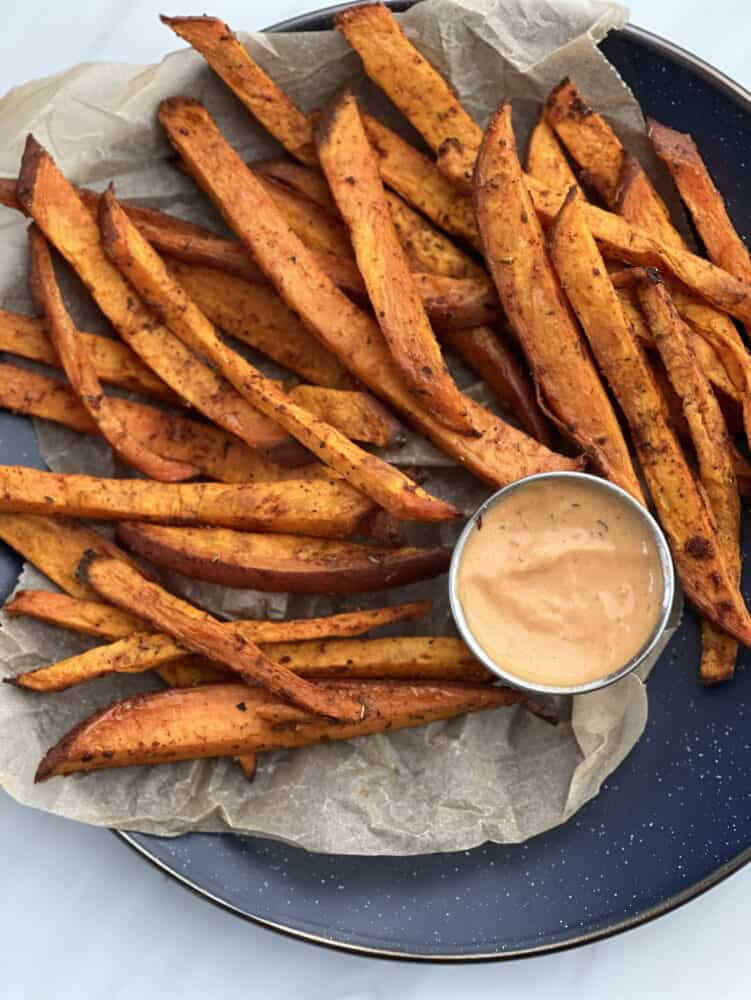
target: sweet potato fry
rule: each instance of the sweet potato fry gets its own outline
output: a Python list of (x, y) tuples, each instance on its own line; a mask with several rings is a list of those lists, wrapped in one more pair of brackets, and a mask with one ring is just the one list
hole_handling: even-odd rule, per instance
[(567, 191), (573, 186), (579, 186), (576, 177), (551, 126), (542, 113), (531, 133), (527, 154), (526, 173), (550, 188)]
[(304, 196), (265, 176), (261, 176), (259, 180), (293, 230), (305, 245), (314, 251), (321, 251), (345, 258), (353, 258), (353, 249), (345, 227), (340, 219), (321, 208)]
[(439, 170), (435, 164), (396, 133), (373, 116), (363, 111), (362, 121), (371, 144), (378, 157), (380, 170), (383, 181), (411, 205), (423, 213), (435, 224), (447, 232), (467, 241), (479, 250), (483, 249), (474, 215), (471, 198), (461, 191)]
[(319, 158), (340, 211), (348, 225), (358, 264), (381, 329), (400, 374), (411, 391), (428, 406), (450, 427), (463, 433), (474, 433), (463, 399), (446, 368), (440, 349), (413, 282), (392, 220), (375, 157), (363, 128), (354, 95), (344, 92), (329, 106), (317, 125), (316, 139)]
[(374, 511), (373, 503), (340, 480), (288, 481), (280, 483), (225, 484), (209, 483), (169, 484), (133, 479), (118, 480), (78, 475), (64, 475), (16, 466), (0, 466), (0, 512), (42, 514), (54, 517), (80, 517), (98, 520), (145, 519), (163, 523), (210, 524), (338, 538), (358, 534)]
[[(295, 469), (275, 464), (221, 428), (133, 401), (110, 396), (109, 403), (114, 413), (158, 454), (194, 465), (207, 478), (228, 483), (273, 482), (288, 480), (311, 480), (330, 476), (330, 471), (316, 461)], [(54, 421), (84, 433), (97, 434), (97, 427), (69, 386), (55, 379), (8, 364), (0, 364), (0, 406), (15, 412)]]
[(471, 184), (474, 166), (482, 138), (482, 130), (467, 114), (450, 85), (406, 37), (392, 13), (381, 3), (348, 8), (337, 16), (335, 24), (362, 59), (365, 72), (389, 97), (437, 155), (446, 142), (461, 150), (461, 157), (451, 158), (451, 178), (462, 185)]
[[(692, 346), (702, 367), (714, 385), (741, 403), (749, 437), (751, 440), (751, 361), (736, 326), (727, 315), (686, 291), (674, 282), (670, 282), (671, 294), (675, 291), (675, 303), (691, 327), (690, 338)], [(625, 219), (662, 244), (680, 251), (689, 249), (682, 236), (672, 225), (662, 203), (641, 166), (628, 155), (623, 158), (618, 203), (618, 211)]]
[(226, 24), (218, 19), (209, 17), (162, 17), (161, 21), (202, 54), (212, 68), (254, 115), (280, 143), (303, 163), (314, 166), (317, 161), (311, 129), (307, 119), (286, 95), (251, 58)]
[(352, 388), (353, 380), (344, 367), (307, 329), (271, 286), (254, 284), (216, 269), (195, 266), (169, 259), (168, 269), (198, 306), (217, 326), (313, 384), (340, 389)]
[[(688, 329), (679, 316), (666, 289), (656, 274), (648, 273), (638, 287), (640, 299), (673, 389), (680, 398), (698, 460), (700, 479), (716, 522), (720, 547), (735, 583), (739, 586), (741, 569), (740, 540), (740, 505), (729, 436), (722, 412), (703, 371), (691, 349)], [(732, 638), (705, 621), (702, 626), (702, 655), (699, 674), (705, 684), (716, 683), (733, 676), (738, 645)]]
[(386, 548), (287, 535), (265, 535), (217, 529), (189, 529), (139, 525), (133, 522), (122, 522), (118, 530), (118, 537), (127, 547), (160, 566), (175, 570), (188, 576), (228, 586), (278, 592), (303, 593), (357, 593), (384, 589), (434, 577), (447, 570), (451, 554), (450, 549)]
[(712, 622), (747, 645), (751, 639), (751, 619), (721, 549), (714, 520), (703, 494), (699, 491), (678, 442), (665, 417), (662, 401), (641, 349), (632, 336), (593, 236), (586, 227), (585, 202), (569, 195), (551, 232), (551, 254), (564, 288), (586, 332), (595, 355), (627, 419), (638, 456), (660, 521), (669, 541), (678, 575), (688, 597)]
[(27, 142), (18, 183), (18, 197), (44, 234), (82, 278), (99, 306), (128, 344), (171, 388), (220, 425), (240, 437), (249, 445), (265, 451), (274, 459), (300, 465), (310, 457), (275, 424), (259, 414), (225, 381), (218, 376), (165, 327), (156, 322), (153, 314), (142, 304), (105, 254), (97, 225), (75, 191), (58, 170), (48, 153), (30, 136)]
[[(737, 278), (708, 261), (688, 251), (664, 246), (653, 239), (639, 227), (631, 225), (619, 216), (584, 202), (583, 211), (586, 223), (606, 258), (643, 266), (664, 269), (697, 295), (711, 303), (721, 310), (745, 322), (751, 322), (751, 283)], [(546, 224), (553, 221), (565, 198), (565, 194), (546, 187), (530, 177), (526, 177), (526, 185), (539, 218)]]
[(377, 401), (364, 392), (332, 389), (308, 385), (298, 385), (289, 390), (288, 396), (296, 403), (315, 416), (335, 427), (352, 440), (371, 444), (378, 447), (393, 447), (402, 444), (405, 439), (404, 430), (397, 420)]
[(544, 237), (526, 188), (516, 152), (510, 104), (504, 102), (491, 120), (477, 162), (475, 199), (477, 219), (485, 244), (486, 257), (508, 318), (526, 354), (546, 409), (575, 443), (583, 449), (603, 474), (639, 499), (641, 491), (623, 435), (614, 412), (561, 291), (546, 250)]
[[(338, 209), (325, 179), (319, 170), (280, 157), (256, 161), (251, 161), (248, 165), (257, 175), (270, 178), (305, 196), (311, 201), (335, 217), (339, 214)], [(313, 133), (311, 128), (311, 144), (313, 140)]]
[(352, 484), (397, 517), (420, 520), (446, 520), (456, 516), (455, 508), (428, 495), (397, 469), (355, 445), (341, 433), (294, 403), (278, 384), (267, 378), (219, 339), (211, 323), (171, 276), (156, 252), (141, 236), (118, 205), (112, 193), (108, 192), (101, 203), (101, 224), (103, 241), (108, 253), (146, 301), (157, 310), (169, 328), (189, 347), (214, 362), (230, 382), (257, 409), (274, 419), (300, 442)]
[[(294, 620), (232, 622), (231, 626), (240, 630), (241, 635), (263, 644), (357, 636), (381, 626), (419, 619), (430, 611), (430, 601), (416, 601), (378, 609), (348, 612), (326, 617)], [(135, 632), (146, 628), (146, 622), (109, 605), (46, 591), (22, 591), (5, 607), (9, 613), (29, 615), (49, 623), (109, 640), (125, 639)], [(34, 564), (49, 576), (48, 567), (54, 573), (53, 558), (35, 551), (39, 561)], [(73, 562), (66, 555), (64, 580), (77, 584), (79, 591), (98, 597), (80, 582), (68, 577), (68, 568)], [(76, 568), (83, 554), (86, 539), (82, 539), (76, 551), (81, 553), (75, 564)], [(111, 551), (121, 557), (128, 558), (113, 545)], [(48, 520), (55, 527), (64, 523)], [(90, 532), (97, 539), (102, 537)], [(32, 555), (26, 555), (33, 562)]]
[(490, 284), (487, 273), (469, 254), (461, 250), (446, 236), (437, 229), (398, 195), (391, 191), (386, 191), (385, 196), (398, 238), (407, 257), (412, 271), (419, 270), (446, 277), (462, 279), (473, 279)]
[[(243, 207), (243, 223), (260, 259), (262, 255), (272, 281), (289, 306), (297, 312), (316, 335), (366, 386), (406, 416), (435, 442), (487, 481), (497, 485), (546, 468), (574, 468), (577, 463), (551, 453), (471, 401), (467, 401), (474, 426), (483, 432), (480, 438), (474, 439), (449, 430), (412, 396), (403, 384), (392, 362), (375, 321), (332, 285), (296, 241), (296, 252), (288, 253), (281, 248), (286, 243), (286, 228), (279, 233), (285, 240), (284, 244), (277, 244), (275, 236), (266, 224), (268, 219), (259, 217), (256, 200)], [(234, 170), (219, 170), (212, 137), (218, 134), (204, 109), (189, 99), (173, 99), (162, 104), (161, 118), (173, 142), (183, 154), (190, 143), (192, 157), (202, 163), (205, 176), (201, 183), (212, 191), (228, 212), (242, 206), (235, 196), (235, 184), (241, 180)]]
[(78, 771), (230, 755), (277, 748), (291, 748), (415, 726), (489, 708), (521, 704), (551, 722), (551, 713), (520, 693), (507, 688), (472, 684), (332, 681), (316, 684), (327, 697), (361, 702), (367, 706), (367, 715), (359, 722), (327, 722), (309, 713), (300, 713), (264, 692), (241, 684), (221, 684), (182, 688), (138, 696), (95, 713), (59, 741), (40, 762), (35, 780), (39, 782)]
[(89, 528), (70, 520), (24, 514), (0, 513), (0, 538), (32, 564), (53, 582), (73, 597), (84, 600), (98, 599), (96, 592), (76, 576), (77, 566), (85, 552), (91, 550), (108, 557), (121, 559), (131, 563), (131, 558), (116, 545), (103, 536)]
[(549, 425), (538, 403), (530, 377), (502, 336), (487, 326), (479, 326), (474, 328), (455, 332), (444, 332), (441, 336), (441, 343), (456, 354), (488, 384), (506, 410), (514, 416), (526, 432), (547, 446), (551, 444)]
[(711, 261), (726, 271), (747, 282), (751, 282), (751, 256), (746, 245), (737, 232), (728, 214), (724, 199), (714, 184), (691, 136), (666, 127), (652, 119), (648, 119), (649, 133), (656, 152), (666, 165), (689, 211)]
[(620, 173), (624, 151), (620, 141), (610, 126), (589, 104), (569, 78), (565, 78), (550, 94), (544, 108), (545, 120), (554, 130), (574, 160), (583, 171), (583, 179), (597, 191), (606, 206), (613, 208), (618, 193)]
[[(119, 341), (94, 334), (79, 332), (79, 337), (83, 339), (100, 381), (151, 397), (173, 401), (177, 398), (167, 385), (145, 366), (128, 346)], [(53, 345), (48, 337), (42, 320), (0, 309), (0, 350), (14, 353), (20, 356), (54, 366), (60, 366), (60, 361)]]
[(34, 297), (45, 317), (50, 334), (65, 371), (77, 396), (98, 431), (125, 462), (146, 476), (164, 482), (178, 482), (198, 476), (200, 470), (194, 465), (165, 457), (156, 453), (137, 437), (132, 426), (125, 423), (105, 394), (83, 340), (79, 336), (71, 320), (58, 286), (48, 245), (41, 231), (34, 226), (29, 230), (31, 257), (31, 284)]
[(249, 685), (260, 684), (281, 697), (314, 713), (344, 721), (354, 721), (364, 718), (365, 710), (363, 703), (345, 695), (337, 697), (299, 678), (285, 667), (270, 660), (254, 642), (246, 640), (241, 644), (230, 638), (222, 624), (210, 615), (175, 597), (157, 585), (146, 580), (124, 563), (92, 554), (83, 558), (78, 573), (107, 600), (124, 610), (141, 614), (153, 627), (163, 629), (191, 651), (207, 656), (234, 671)]

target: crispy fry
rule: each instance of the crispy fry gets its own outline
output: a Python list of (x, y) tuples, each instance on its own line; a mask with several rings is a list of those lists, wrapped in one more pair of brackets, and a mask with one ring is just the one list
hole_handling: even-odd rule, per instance
[(367, 715), (357, 723), (330, 723), (308, 713), (300, 713), (264, 692), (239, 684), (223, 684), (173, 689), (132, 698), (95, 713), (59, 741), (47, 754), (38, 767), (35, 781), (44, 781), (56, 776), (84, 770), (231, 755), (267, 749), (311, 745), (319, 742), (344, 739), (423, 724), (482, 709), (522, 703), (550, 722), (550, 714), (518, 691), (487, 685), (341, 681), (320, 683), (321, 695), (366, 703)]
[(309, 382), (326, 387), (344, 389), (353, 387), (353, 380), (342, 364), (311, 334), (271, 286), (254, 284), (214, 269), (194, 266), (170, 259), (167, 266), (170, 272), (211, 321), (228, 333), (264, 354)]
[[(205, 658), (191, 654), (157, 667), (155, 672), (169, 687), (191, 687), (199, 684), (216, 683), (225, 683), (232, 680), (232, 673), (221, 668)], [(236, 758), (242, 767), (241, 758)]]
[(322, 209), (306, 197), (265, 176), (261, 176), (259, 180), (293, 230), (305, 245), (315, 251), (321, 251), (345, 258), (353, 258), (353, 249), (346, 229), (341, 220)]
[(527, 154), (526, 173), (552, 189), (568, 191), (572, 186), (578, 186), (576, 177), (551, 126), (542, 112), (532, 131)]
[(411, 207), (399, 195), (387, 190), (385, 196), (398, 238), (413, 270), (421, 270), (446, 277), (462, 279), (473, 279), (490, 284), (487, 273), (469, 254), (461, 250), (448, 238)]
[(450, 177), (463, 185), (471, 183), (474, 166), (482, 138), (482, 130), (467, 114), (450, 85), (408, 40), (391, 12), (381, 3), (348, 8), (336, 17), (335, 24), (362, 59), (365, 72), (389, 97), (435, 152), (439, 153), (447, 142), (462, 154), (449, 160)]
[(79, 517), (105, 520), (144, 519), (163, 523), (212, 524), (326, 537), (347, 537), (362, 531), (374, 508), (373, 503), (340, 480), (287, 481), (280, 483), (258, 483), (243, 485), (207, 483), (169, 484), (133, 479), (118, 480), (78, 475), (64, 475), (16, 466), (0, 466), (0, 511), (48, 515), (54, 517)]
[[(740, 540), (740, 505), (729, 437), (722, 412), (703, 371), (691, 349), (688, 329), (679, 316), (666, 289), (656, 274), (647, 274), (639, 285), (639, 296), (673, 389), (680, 398), (698, 460), (700, 479), (716, 522), (720, 547), (734, 582), (739, 585), (741, 569)], [(702, 626), (702, 652), (700, 675), (704, 683), (716, 683), (733, 676), (738, 646), (732, 638), (705, 621)]]
[[(78, 336), (83, 340), (94, 365), (96, 373), (101, 381), (151, 397), (173, 401), (176, 397), (166, 384), (149, 370), (128, 346), (119, 341), (102, 336), (79, 332)], [(20, 356), (54, 366), (60, 366), (60, 361), (53, 345), (46, 333), (43, 320), (0, 309), (0, 350), (14, 353)]]
[(24, 155), (17, 196), (44, 234), (82, 278), (97, 303), (126, 341), (165, 382), (202, 412), (253, 447), (266, 451), (273, 459), (290, 464), (302, 464), (310, 457), (274, 423), (256, 412), (229, 384), (218, 376), (162, 325), (156, 322), (154, 316), (137, 298), (133, 291), (107, 258), (101, 243), (98, 227), (74, 190), (61, 174), (45, 150), (29, 135)]
[[(110, 396), (109, 403), (114, 413), (158, 454), (194, 465), (207, 478), (228, 483), (273, 482), (288, 480), (311, 480), (330, 476), (330, 471), (316, 461), (295, 469), (275, 464), (221, 428), (133, 401)], [(0, 364), (0, 406), (16, 412), (57, 422), (84, 433), (97, 434), (97, 427), (69, 386), (55, 379), (8, 364)]]
[(563, 296), (545, 248), (545, 240), (530, 199), (516, 154), (510, 104), (504, 103), (492, 118), (477, 163), (475, 200), (478, 222), (485, 242), (486, 257), (510, 323), (524, 349), (547, 411), (575, 443), (584, 449), (603, 474), (641, 500), (641, 491), (618, 421)]
[(83, 558), (78, 571), (104, 598), (122, 609), (142, 615), (153, 627), (163, 629), (191, 651), (207, 656), (234, 671), (248, 684), (258, 683), (281, 697), (314, 713), (344, 721), (355, 721), (364, 717), (363, 703), (347, 696), (337, 697), (299, 678), (282, 665), (271, 661), (253, 641), (245, 640), (241, 645), (228, 636), (226, 629), (215, 618), (169, 593), (159, 586), (144, 579), (124, 563), (92, 554)]
[(489, 385), (505, 408), (518, 420), (522, 428), (533, 437), (547, 446), (551, 444), (550, 428), (538, 403), (530, 377), (502, 336), (487, 326), (481, 326), (470, 329), (441, 334), (441, 342), (455, 353)]
[[(305, 196), (311, 201), (335, 217), (339, 214), (338, 209), (323, 175), (317, 170), (280, 157), (257, 161), (253, 161), (248, 164), (257, 175), (270, 178)], [(310, 134), (312, 143), (313, 136), (312, 127)]]
[(233, 91), (249, 110), (283, 146), (304, 163), (314, 166), (317, 161), (311, 129), (307, 119), (295, 106), (290, 99), (251, 58), (226, 24), (218, 19), (209, 17), (162, 17), (161, 21), (202, 54), (212, 68)]
[(362, 121), (371, 144), (378, 157), (380, 170), (383, 181), (411, 205), (424, 214), (435, 224), (447, 232), (467, 241), (479, 250), (483, 248), (475, 219), (471, 199), (461, 191), (437, 168), (435, 164), (395, 132), (371, 115), (362, 111)]
[(751, 618), (721, 550), (714, 521), (703, 494), (699, 491), (678, 442), (667, 421), (659, 393), (638, 343), (633, 339), (592, 234), (587, 229), (583, 201), (569, 195), (551, 233), (551, 253), (566, 292), (586, 332), (595, 355), (627, 419), (638, 456), (659, 517), (668, 538), (679, 577), (689, 599), (718, 626), (746, 644), (751, 640)]
[(666, 127), (652, 119), (648, 119), (649, 133), (656, 151), (667, 167), (689, 211), (711, 260), (726, 271), (747, 282), (751, 282), (751, 256), (746, 245), (738, 234), (728, 214), (724, 199), (714, 184), (691, 136)]
[(54, 583), (74, 597), (85, 600), (98, 599), (96, 592), (76, 576), (77, 566), (85, 551), (92, 550), (108, 557), (122, 559), (130, 563), (131, 558), (116, 545), (95, 531), (73, 521), (43, 516), (20, 514), (0, 513), (0, 538), (37, 568)]
[(351, 483), (397, 517), (420, 520), (446, 520), (456, 516), (455, 508), (430, 496), (394, 467), (352, 443), (343, 434), (295, 404), (278, 384), (267, 378), (219, 339), (211, 323), (171, 276), (155, 251), (141, 236), (109, 191), (102, 201), (102, 235), (106, 250), (145, 300), (156, 309), (170, 329), (193, 350), (212, 360), (236, 389), (257, 409), (273, 418), (299, 441)]
[(405, 437), (403, 426), (379, 403), (365, 392), (330, 389), (318, 386), (298, 385), (289, 390), (288, 396), (304, 409), (335, 427), (352, 440), (373, 444), (378, 447), (394, 447), (404, 443)]
[(32, 291), (38, 306), (44, 313), (51, 336), (66, 373), (77, 396), (98, 431), (125, 462), (146, 476), (164, 482), (180, 482), (198, 475), (200, 470), (194, 465), (165, 457), (154, 452), (135, 434), (132, 425), (127, 425), (105, 395), (85, 343), (79, 336), (66, 309), (56, 278), (48, 245), (40, 230), (32, 226), (30, 233)]
[(180, 572), (190, 577), (233, 587), (279, 592), (302, 593), (357, 593), (378, 590), (431, 578), (447, 570), (451, 555), (451, 549), (386, 548), (287, 535), (264, 535), (217, 529), (193, 529), (145, 526), (132, 522), (119, 524), (118, 537), (127, 547), (160, 566)]
[(606, 206), (613, 208), (617, 196), (622, 162), (624, 151), (620, 141), (605, 120), (596, 113), (569, 78), (565, 78), (550, 94), (544, 109), (545, 119), (554, 130), (574, 160), (582, 170), (587, 181), (599, 194)]
[(356, 256), (375, 314), (400, 374), (411, 391), (428, 405), (445, 424), (463, 433), (474, 433), (463, 399), (446, 367), (438, 344), (414, 284), (392, 220), (375, 157), (363, 128), (354, 95), (343, 92), (325, 111), (317, 126), (316, 139), (319, 157), (333, 194), (349, 229)]
[[(110, 640), (126, 639), (135, 632), (147, 628), (144, 621), (109, 605), (98, 602), (98, 595), (67, 574), (71, 565), (77, 566), (85, 551), (86, 538), (81, 537), (75, 553), (66, 554), (62, 587), (70, 583), (97, 600), (84, 600), (48, 591), (21, 591), (5, 609), (10, 613), (25, 614), (56, 625)], [(381, 626), (420, 619), (430, 611), (431, 601), (415, 601), (383, 608), (342, 613), (326, 617), (279, 621), (252, 621), (231, 623), (243, 636), (263, 644), (357, 636)], [(53, 571), (57, 560), (40, 549), (29, 555), (19, 547), (23, 554), (48, 576)], [(122, 558), (129, 558), (112, 544), (110, 553)], [(25, 520), (47, 520), (55, 528), (65, 523), (46, 519)], [(0, 523), (3, 528), (10, 515), (4, 515)], [(102, 537), (93, 532), (95, 542)], [(72, 557), (81, 552), (74, 564)], [(149, 666), (141, 666), (139, 670), (146, 670)]]
[[(498, 485), (545, 468), (574, 468), (577, 463), (551, 453), (524, 435), (517, 432), (471, 401), (467, 401), (474, 426), (483, 432), (482, 438), (473, 439), (449, 430), (415, 400), (402, 383), (392, 363), (376, 323), (330, 283), (307, 255), (283, 252), (260, 222), (257, 206), (253, 201), (253, 211), (247, 214), (248, 238), (253, 240), (259, 255), (263, 254), (273, 282), (287, 302), (304, 320), (326, 346), (371, 390), (404, 414), (434, 441), (487, 481)], [(238, 204), (211, 154), (207, 160), (204, 145), (207, 139), (205, 127), (211, 121), (203, 108), (189, 99), (173, 99), (162, 104), (161, 116), (171, 138), (180, 150), (190, 141), (193, 154), (208, 168), (204, 183), (221, 195), (223, 204)]]

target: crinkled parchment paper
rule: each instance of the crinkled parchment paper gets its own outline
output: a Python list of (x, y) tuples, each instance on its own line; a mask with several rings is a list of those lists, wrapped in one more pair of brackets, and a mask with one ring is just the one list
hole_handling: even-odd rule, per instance
[[(563, 706), (564, 720), (555, 730), (518, 709), (496, 711), (360, 741), (264, 755), (257, 779), (250, 785), (231, 761), (187, 763), (73, 777), (33, 786), (33, 774), (40, 756), (71, 726), (101, 705), (159, 684), (148, 675), (101, 679), (70, 691), (44, 696), (0, 686), (0, 784), (22, 802), (88, 823), (173, 835), (189, 830), (250, 832), (280, 838), (319, 852), (407, 854), (465, 849), (485, 841), (518, 842), (563, 822), (592, 797), (641, 736), (647, 716), (646, 692), (637, 676)], [(32, 130), (74, 182), (99, 187), (114, 178), (119, 193), (207, 224), (219, 224), (208, 203), (168, 161), (170, 152), (155, 118), (159, 100), (172, 94), (190, 94), (205, 102), (232, 143), (248, 158), (271, 154), (276, 147), (193, 52), (184, 49), (156, 66), (86, 65), (15, 90), (0, 102), (0, 174), (15, 175), (26, 134)], [(483, 123), (502, 97), (514, 98), (515, 118), (523, 138), (549, 89), (568, 73), (616, 123), (629, 147), (644, 154), (642, 119), (635, 101), (594, 45), (609, 29), (626, 22), (624, 7), (594, 0), (428, 0), (401, 18), (405, 28), (429, 59), (450, 76), (468, 110)], [(358, 59), (336, 33), (244, 37), (254, 56), (306, 110), (319, 106), (345, 81), (354, 81), (365, 102), (409, 135), (396, 114), (363, 78)], [(169, 583), (223, 616), (310, 615), (426, 595), (437, 598), (431, 621), (415, 624), (413, 631), (453, 632), (443, 580), (351, 599), (299, 598), (225, 590), (173, 577)], [(50, 626), (1, 616), (0, 663), (6, 676), (85, 650), (90, 641)], [(42, 451), (52, 469), (110, 475), (117, 471), (106, 448), (73, 432), (37, 420)], [(25, 222), (5, 209), (0, 217), (0, 288), (4, 307), (28, 312)], [(393, 460), (430, 466), (430, 488), (472, 509), (488, 491), (415, 436)], [(104, 329), (84, 295), (71, 282), (68, 299), (79, 323)], [(452, 541), (457, 529), (417, 527), (414, 538)], [(26, 566), (18, 587), (50, 586), (37, 572)], [(461, 369), (457, 375), (465, 386), (472, 381)], [(175, 40), (165, 31), (165, 48)]]

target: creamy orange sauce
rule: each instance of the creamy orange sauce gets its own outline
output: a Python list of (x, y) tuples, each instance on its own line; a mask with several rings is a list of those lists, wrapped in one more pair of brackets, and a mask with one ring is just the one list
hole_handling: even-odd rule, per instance
[(658, 622), (664, 590), (664, 580), (657, 545), (639, 515), (618, 497), (584, 481), (537, 481), (510, 493), (483, 516), (463, 548), (457, 572), (458, 596), (469, 629), (494, 664), (523, 681), (558, 687), (573, 687), (604, 678), (625, 665), (650, 638)]

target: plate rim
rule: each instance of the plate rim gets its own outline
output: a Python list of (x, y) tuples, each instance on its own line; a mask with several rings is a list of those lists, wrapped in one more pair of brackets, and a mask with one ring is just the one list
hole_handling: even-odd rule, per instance
[[(580, 934), (563, 942), (544, 944), (507, 951), (470, 954), (426, 954), (375, 947), (322, 936), (264, 917), (249, 913), (175, 870), (136, 839), (132, 832), (121, 830), (110, 830), (128, 847), (155, 867), (204, 900), (256, 925), (284, 936), (335, 951), (388, 961), (445, 964), (490, 963), (530, 958), (562, 952), (607, 939), (644, 925), (695, 900), (739, 871), (751, 861), (751, 845), (696, 883), (639, 913), (604, 928)], [(660, 35), (628, 22), (618, 33), (661, 54), (667, 54), (705, 79), (722, 88), (751, 115), (751, 91), (699, 56)], [(267, 32), (288, 32), (296, 30), (309, 30), (309, 21), (315, 17), (330, 16), (351, 6), (350, 2), (315, 9), (277, 23), (260, 31)], [(398, 12), (406, 10), (420, 0), (384, 0)]]

